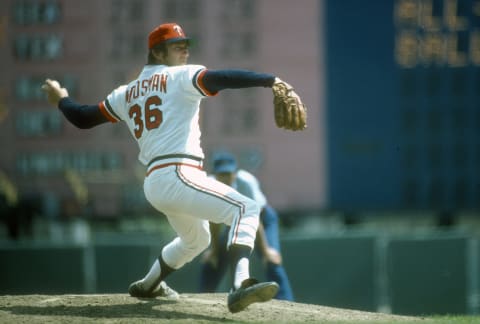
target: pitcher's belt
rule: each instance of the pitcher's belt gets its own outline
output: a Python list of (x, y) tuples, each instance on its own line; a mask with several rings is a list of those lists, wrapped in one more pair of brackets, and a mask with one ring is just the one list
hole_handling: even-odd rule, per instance
[(194, 167), (199, 169), (203, 169), (203, 159), (199, 157), (191, 155), (185, 154), (170, 154), (166, 155), (158, 156), (154, 158), (148, 163), (147, 172), (146, 177), (155, 170), (173, 165), (184, 165)]

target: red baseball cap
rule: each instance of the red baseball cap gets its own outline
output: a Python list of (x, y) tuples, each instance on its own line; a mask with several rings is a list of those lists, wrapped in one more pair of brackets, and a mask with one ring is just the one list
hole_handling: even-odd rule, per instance
[(169, 43), (183, 41), (190, 41), (190, 38), (186, 37), (186, 36), (182, 28), (178, 24), (174, 23), (166, 23), (158, 26), (150, 32), (148, 39), (148, 45), (150, 50), (155, 46), (159, 44), (164, 42)]

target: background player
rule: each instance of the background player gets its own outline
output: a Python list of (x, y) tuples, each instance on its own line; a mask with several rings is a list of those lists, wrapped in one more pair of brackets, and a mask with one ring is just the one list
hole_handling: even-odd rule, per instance
[[(201, 100), (228, 88), (270, 87), (274, 92), (279, 84), (288, 93), (296, 94), (288, 88), (286, 83), (272, 75), (241, 70), (208, 70), (203, 65), (187, 65), (189, 41), (178, 23), (161, 24), (148, 35), (148, 62), (136, 79), (112, 91), (105, 100), (96, 105), (80, 105), (68, 96), (68, 91), (53, 80), (47, 79), (42, 88), (47, 94), (49, 102), (58, 107), (70, 122), (80, 128), (89, 128), (108, 122), (124, 121), (139, 146), (139, 160), (147, 167), (144, 190), (147, 199), (154, 207), (165, 215), (178, 236), (165, 246), (145, 277), (131, 284), (129, 288), (130, 295), (137, 297), (150, 297), (175, 295), (164, 282), (165, 278), (204, 251), (210, 243), (209, 222), (229, 225), (228, 246), (229, 260), (233, 275), (232, 284), (227, 303), (231, 312), (241, 311), (252, 303), (268, 301), (277, 294), (278, 284), (274, 282), (259, 283), (256, 279), (250, 277), (249, 266), (249, 257), (253, 248), (259, 221), (259, 208), (256, 202), (220, 182), (210, 178), (202, 169), (204, 154), (200, 144), (199, 109)], [(305, 119), (301, 120), (300, 129), (306, 128)], [(275, 105), (280, 109), (287, 106)]]
[[(213, 163), (213, 174), (217, 180), (230, 186), (242, 194), (256, 201), (261, 209), (260, 218), (255, 247), (265, 261), (266, 278), (279, 284), (279, 290), (275, 298), (277, 299), (293, 301), (294, 298), (289, 280), (285, 269), (282, 265), (282, 256), (280, 250), (280, 245), (278, 223), (278, 216), (275, 210), (269, 205), (257, 179), (254, 175), (243, 169), (239, 169), (235, 158), (230, 152), (222, 152), (214, 156)], [(215, 292), (224, 275), (228, 271), (226, 243), (227, 245), (228, 228), (219, 224), (210, 224), (212, 238), (210, 248), (204, 252), (202, 263), (202, 267), (200, 275), (200, 292)]]

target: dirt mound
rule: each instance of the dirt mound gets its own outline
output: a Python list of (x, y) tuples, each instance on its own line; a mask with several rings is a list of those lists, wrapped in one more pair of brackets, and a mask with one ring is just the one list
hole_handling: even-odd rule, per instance
[(133, 298), (125, 294), (65, 295), (18, 295), (0, 296), (0, 323), (124, 323), (157, 323), (161, 322), (176, 323), (216, 323), (220, 322), (279, 323), (301, 323), (306, 322), (315, 323), (364, 322), (391, 323), (425, 321), (420, 318), (414, 318), (351, 310), (274, 300), (268, 302), (250, 305), (245, 311), (234, 314), (229, 313), (226, 306), (226, 294), (182, 294), (179, 300), (173, 301), (161, 298), (153, 299), (141, 299)]

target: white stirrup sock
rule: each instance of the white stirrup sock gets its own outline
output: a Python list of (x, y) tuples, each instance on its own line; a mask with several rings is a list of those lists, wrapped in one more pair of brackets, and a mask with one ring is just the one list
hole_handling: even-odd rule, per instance
[(147, 274), (142, 280), (143, 284), (144, 284), (148, 287), (151, 287), (160, 276), (161, 270), (159, 260), (158, 262), (158, 258), (153, 264), (150, 270)]
[(249, 270), (249, 259), (244, 257), (239, 260), (235, 269), (234, 280), (234, 288), (236, 289), (240, 288), (242, 282), (250, 277)]

